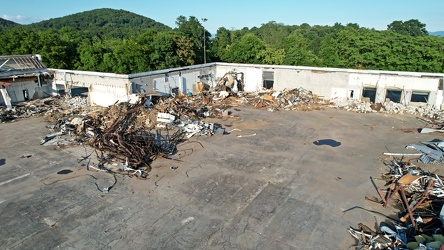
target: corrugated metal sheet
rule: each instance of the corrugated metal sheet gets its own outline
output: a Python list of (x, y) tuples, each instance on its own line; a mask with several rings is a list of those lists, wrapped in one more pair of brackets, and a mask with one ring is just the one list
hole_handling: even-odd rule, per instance
[(33, 55), (15, 55), (11, 56), (0, 56), (0, 73), (9, 72), (15, 72), (46, 69), (46, 66), (39, 60), (39, 56)]

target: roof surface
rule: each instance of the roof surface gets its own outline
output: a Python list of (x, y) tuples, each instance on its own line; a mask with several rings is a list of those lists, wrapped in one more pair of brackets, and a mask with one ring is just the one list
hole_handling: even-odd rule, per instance
[(35, 55), (12, 55), (10, 56), (0, 56), (0, 74), (11, 72), (21, 72), (37, 70), (46, 69), (46, 66), (39, 60), (39, 56)]

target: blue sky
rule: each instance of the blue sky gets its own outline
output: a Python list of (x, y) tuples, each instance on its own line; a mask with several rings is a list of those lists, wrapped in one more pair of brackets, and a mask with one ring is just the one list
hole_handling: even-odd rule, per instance
[(205, 24), (206, 29), (214, 34), (220, 26), (229, 29), (240, 29), (244, 27), (250, 28), (254, 26), (258, 27), (265, 23), (272, 21), (289, 25), (298, 25), (305, 23), (312, 25), (333, 25), (336, 21), (343, 24), (356, 23), (363, 27), (385, 30), (388, 24), (396, 20), (406, 21), (412, 19), (416, 19), (425, 24), (428, 31), (444, 31), (444, 0), (438, 0), (340, 0), (278, 0), (274, 1), (266, 0), (209, 0), (205, 1), (195, 0), (162, 0), (158, 1), (146, 0), (43, 0), (39, 1), (33, 0), (0, 0), (0, 17), (23, 24), (31, 23), (99, 8), (110, 8), (127, 10), (153, 19), (174, 28), (176, 19), (180, 15), (209, 19)]

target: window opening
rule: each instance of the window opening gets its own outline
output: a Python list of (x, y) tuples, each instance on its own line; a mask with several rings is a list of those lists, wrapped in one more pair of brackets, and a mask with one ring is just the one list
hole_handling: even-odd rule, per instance
[(376, 88), (371, 88), (365, 87), (363, 88), (362, 97), (365, 97), (370, 99), (370, 102), (375, 103), (376, 93)]

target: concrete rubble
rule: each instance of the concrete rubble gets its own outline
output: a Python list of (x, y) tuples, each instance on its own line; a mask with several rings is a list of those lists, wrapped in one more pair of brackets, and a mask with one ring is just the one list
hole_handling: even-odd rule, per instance
[(50, 103), (54, 100), (51, 98), (46, 99), (41, 99), (33, 101), (20, 103), (14, 106), (10, 109), (4, 108), (0, 108), (0, 122), (2, 123), (7, 122), (11, 122), (19, 118), (25, 118), (29, 117), (42, 115), (52, 109)]
[(443, 111), (434, 107), (407, 106), (402, 104), (393, 102), (391, 101), (382, 103), (378, 103), (374, 104), (368, 102), (364, 102), (356, 99), (344, 98), (334, 98), (330, 100), (331, 106), (337, 108), (349, 111), (360, 113), (366, 113), (377, 112), (393, 114), (408, 114), (417, 115), (423, 117), (438, 119), (444, 119)]
[[(42, 99), (38, 99), (24, 102), (16, 103), (10, 110), (4, 107), (0, 107), (0, 123), (8, 122), (12, 122), (17, 119), (26, 118), (34, 116), (39, 116), (56, 117), (68, 115), (71, 115), (75, 113), (82, 112), (82, 110), (87, 109), (87, 98), (78, 96), (71, 98), (56, 96), (58, 97), (50, 97)], [(54, 118), (53, 120), (58, 118)]]

